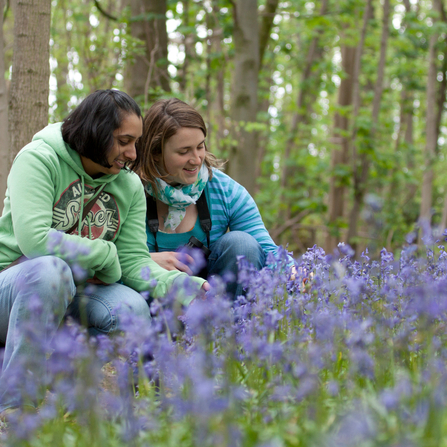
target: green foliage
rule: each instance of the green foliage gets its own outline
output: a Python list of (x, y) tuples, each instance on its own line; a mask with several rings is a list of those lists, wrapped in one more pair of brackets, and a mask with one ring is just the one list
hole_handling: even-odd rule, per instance
[[(446, 44), (447, 25), (433, 11), (431, 0), (421, 0), (407, 12), (402, 0), (391, 0), (390, 35), (388, 41), (384, 86), (377, 126), (372, 130), (372, 104), (376, 82), (382, 29), (383, 1), (373, 0), (374, 15), (369, 22), (360, 70), (360, 111), (354, 127), (352, 121), (353, 105), (340, 106), (338, 102), (339, 84), (347, 76), (342, 69), (342, 47), (358, 45), (365, 0), (329, 0), (325, 14), (320, 14), (322, 1), (289, 0), (279, 3), (259, 76), (259, 102), (257, 122), (243, 125), (249, 130), (257, 133), (259, 145), (259, 174), (256, 199), (267, 226), (272, 232), (285, 219), (305, 214), (305, 220), (323, 229), (327, 222), (329, 181), (332, 175), (336, 185), (346, 187), (345, 202), (346, 217), (351, 204), (353, 166), (351, 158), (331, 168), (331, 153), (339, 147), (333, 142), (335, 114), (350, 121), (349, 130), (337, 132), (339, 136), (351, 139), (353, 128), (356, 132), (356, 148), (360, 154), (367, 154), (370, 166), (366, 189), (377, 193), (383, 200), (380, 232), (370, 227), (370, 222), (362, 222), (367, 233), (375, 233), (377, 247), (397, 248), (418, 218), (419, 194), (424, 162), (422, 153), (425, 146), (425, 98), (429, 36), (438, 32), (437, 50), (440, 59), (447, 57)], [(230, 115), (234, 49), (232, 40), (233, 26), (233, 3), (228, 0), (215, 0), (208, 2), (168, 0), (167, 20), (170, 40), (169, 64), (172, 94), (192, 104), (204, 117), (209, 128), (208, 146), (217, 156), (225, 158), (236, 142), (232, 140)], [(110, 21), (96, 10), (94, 3), (86, 0), (73, 4), (63, 0), (53, 0), (52, 50), (52, 82), (51, 121), (59, 120), (89, 92), (97, 88), (121, 87), (126, 64), (144, 50), (141, 42), (131, 38), (129, 30), (133, 23), (128, 10), (109, 7), (118, 21)], [(439, 222), (446, 190), (442, 178), (446, 163), (442, 149), (446, 135), (443, 116), (441, 125), (439, 157), (435, 165), (434, 206), (435, 223)], [(347, 222), (344, 216), (326, 228), (330, 232), (337, 231), (342, 239)], [(325, 231), (306, 235), (307, 243), (324, 245)], [(400, 121), (405, 114), (412, 114), (412, 141), (405, 140), (407, 124)], [(305, 74), (311, 46), (315, 45), (309, 78)], [(151, 91), (151, 97), (166, 96), (164, 91)], [(280, 237), (281, 242), (288, 242), (293, 232)], [(260, 16), (266, 3), (259, 0)], [(361, 245), (369, 243), (360, 237)], [(10, 26), (9, 16), (5, 25)]]

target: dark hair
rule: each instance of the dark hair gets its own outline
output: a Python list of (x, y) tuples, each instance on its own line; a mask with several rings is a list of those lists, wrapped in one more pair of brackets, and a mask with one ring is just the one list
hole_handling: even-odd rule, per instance
[[(137, 143), (138, 149), (138, 156), (135, 162), (129, 166), (137, 173), (145, 184), (150, 183), (155, 190), (157, 190), (155, 179), (161, 177), (156, 165), (155, 156), (160, 155), (164, 165), (163, 151), (165, 142), (174, 135), (175, 135), (180, 128), (197, 128), (201, 130), (206, 138), (207, 132), (205, 122), (200, 114), (191, 106), (176, 98), (159, 100), (153, 104), (143, 119), (143, 134)], [(211, 153), (210, 153), (205, 144), (205, 157), (204, 162), (208, 169), (211, 180), (212, 177), (212, 167), (219, 168), (224, 164)]]
[(113, 145), (113, 132), (120, 127), (125, 116), (129, 114), (134, 114), (141, 118), (141, 112), (139, 107), (136, 103), (130, 96), (123, 92), (109, 89), (110, 90), (98, 90), (86, 97), (67, 117), (63, 122), (61, 130), (63, 139), (70, 147), (81, 155), (107, 168), (111, 166), (108, 162), (107, 156)]

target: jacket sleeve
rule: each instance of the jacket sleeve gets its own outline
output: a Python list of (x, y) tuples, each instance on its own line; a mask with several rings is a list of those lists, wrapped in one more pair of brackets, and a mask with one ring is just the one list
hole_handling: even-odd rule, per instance
[[(196, 277), (190, 277), (184, 273), (176, 271), (169, 271), (159, 266), (150, 256), (146, 241), (145, 223), (146, 207), (146, 202), (143, 187), (138, 178), (138, 184), (129, 200), (131, 201), (128, 214), (124, 222), (122, 222), (120, 232), (115, 242), (118, 250), (118, 254), (122, 270), (122, 280), (124, 284), (138, 291), (149, 291), (150, 295), (155, 298), (160, 298), (164, 296), (170, 288), (174, 281), (180, 281), (184, 278), (188, 283), (188, 277), (191, 284), (191, 289), (198, 290), (206, 280)], [(191, 290), (192, 294), (195, 290)]]
[(54, 162), (36, 151), (25, 150), (16, 157), (8, 178), (8, 191), (10, 199), (13, 230), (19, 249), (26, 257), (31, 258), (44, 255), (54, 254), (68, 262), (74, 261), (85, 270), (95, 271), (98, 277), (105, 282), (110, 283), (118, 281), (121, 275), (121, 270), (115, 245), (110, 242), (98, 239), (92, 240), (74, 235), (68, 235), (51, 228), (55, 189), (55, 170)]
[[(256, 239), (263, 249), (266, 255), (269, 253), (277, 254), (278, 247), (273, 241), (264, 224), (258, 208), (254, 200), (245, 188), (238, 183), (231, 179), (228, 185), (228, 190), (226, 193), (226, 202), (227, 212), (229, 216), (229, 227), (230, 231), (243, 231), (251, 235)], [(289, 255), (290, 261), (289, 265), (293, 265), (293, 260)]]
[(236, 182), (232, 180), (229, 184), (229, 188), (226, 205), (228, 210), (229, 218), (229, 225), (230, 231), (243, 231), (253, 236), (263, 248), (266, 253), (277, 251), (277, 247), (271, 238), (263, 222), (257, 206), (255, 202), (246, 189)]

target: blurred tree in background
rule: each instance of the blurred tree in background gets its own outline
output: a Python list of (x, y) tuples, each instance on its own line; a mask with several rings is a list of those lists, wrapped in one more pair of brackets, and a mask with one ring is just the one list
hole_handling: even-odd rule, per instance
[[(420, 217), (442, 232), (447, 224), (447, 183), (443, 177), (447, 162), (445, 155), (447, 129), (444, 111), (447, 86), (447, 18), (444, 0), (132, 0), (52, 0), (51, 7), (49, 122), (59, 121), (89, 93), (99, 88), (120, 88), (135, 97), (145, 111), (159, 97), (176, 96), (197, 108), (203, 115), (209, 128), (208, 147), (221, 158), (228, 159), (225, 170), (254, 195), (270, 233), (277, 243), (286, 244), (297, 255), (316, 243), (330, 253), (340, 241), (349, 242), (359, 253), (367, 247), (373, 254), (384, 246), (390, 251), (404, 244), (406, 235), (416, 229)], [(13, 99), (14, 69), (14, 8), (3, 1), (4, 18), (3, 31), (5, 85)], [(0, 82), (0, 126), (5, 119), (1, 101), (5, 92)], [(2, 143), (0, 156), (8, 158), (13, 149)], [(31, 105), (36, 90), (25, 98)], [(5, 173), (0, 170), (0, 184), (4, 186)], [(30, 131), (36, 131), (26, 119)]]

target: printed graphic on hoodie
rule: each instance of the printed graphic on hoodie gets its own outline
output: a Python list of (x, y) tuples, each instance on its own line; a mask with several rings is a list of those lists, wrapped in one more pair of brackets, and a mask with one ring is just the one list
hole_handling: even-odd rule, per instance
[[(113, 195), (105, 192), (101, 192), (97, 200), (82, 223), (81, 236), (96, 239), (112, 240), (115, 236), (120, 224), (119, 210)], [(82, 185), (80, 180), (76, 180), (62, 193), (60, 199), (55, 205), (53, 209), (52, 228), (62, 231), (65, 231), (73, 226), (78, 220), (80, 214), (83, 210), (80, 205), (82, 194)], [(84, 184), (84, 207), (93, 195), (94, 188)], [(70, 234), (78, 234), (77, 228)], [(89, 237), (89, 228), (91, 233)]]

